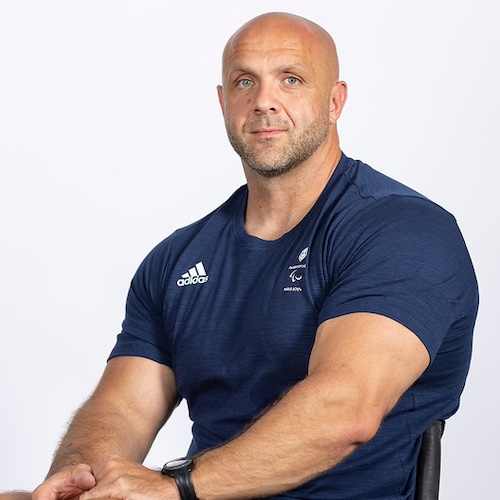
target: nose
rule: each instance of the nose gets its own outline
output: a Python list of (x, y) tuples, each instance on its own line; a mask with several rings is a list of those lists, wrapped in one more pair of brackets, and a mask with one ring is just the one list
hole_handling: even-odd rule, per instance
[(280, 107), (277, 93), (277, 89), (273, 85), (269, 83), (265, 83), (261, 82), (257, 88), (254, 103), (254, 109), (255, 113), (265, 113), (263, 114), (279, 112)]

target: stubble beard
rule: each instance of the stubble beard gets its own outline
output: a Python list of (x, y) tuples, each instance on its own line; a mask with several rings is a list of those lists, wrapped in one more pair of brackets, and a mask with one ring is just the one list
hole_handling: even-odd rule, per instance
[(227, 134), (232, 147), (246, 165), (260, 175), (268, 178), (280, 176), (296, 168), (312, 156), (326, 139), (329, 132), (329, 117), (325, 116), (310, 123), (308, 127), (299, 133), (295, 132), (291, 134), (288, 144), (284, 147), (280, 148), (273, 147), (273, 139), (264, 140), (264, 144), (258, 147), (253, 146), (244, 140), (244, 136), (236, 136), (226, 122)]

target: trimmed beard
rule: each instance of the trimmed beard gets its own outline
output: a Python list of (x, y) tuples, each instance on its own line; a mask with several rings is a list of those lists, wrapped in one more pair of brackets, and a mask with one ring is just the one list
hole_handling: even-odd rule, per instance
[[(241, 138), (233, 134), (226, 122), (226, 129), (229, 141), (235, 151), (240, 157), (244, 163), (261, 176), (270, 178), (279, 176), (292, 170), (301, 164), (313, 155), (328, 136), (329, 132), (329, 117), (327, 113), (323, 119), (313, 120), (305, 130), (299, 133), (292, 134), (288, 145), (277, 151), (266, 151), (265, 147), (262, 149), (250, 146)], [(272, 144), (272, 138), (268, 142)]]

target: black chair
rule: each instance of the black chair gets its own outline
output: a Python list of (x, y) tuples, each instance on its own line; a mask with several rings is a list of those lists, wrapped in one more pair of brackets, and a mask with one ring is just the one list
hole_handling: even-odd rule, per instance
[(441, 438), (444, 432), (445, 420), (439, 420), (425, 431), (422, 440), (421, 446), (418, 457), (417, 468), (415, 500), (438, 500), (439, 496), (440, 473), (441, 465)]

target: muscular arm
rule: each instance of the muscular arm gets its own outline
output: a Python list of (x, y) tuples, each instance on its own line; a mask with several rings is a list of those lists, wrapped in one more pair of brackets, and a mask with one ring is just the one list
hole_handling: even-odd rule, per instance
[(143, 461), (157, 433), (175, 407), (177, 396), (175, 381), (172, 371), (167, 367), (144, 358), (126, 357), (118, 357), (109, 361), (102, 378), (94, 393), (89, 399), (76, 413), (55, 455), (49, 476), (69, 465), (84, 463), (89, 465), (95, 470), (112, 454), (118, 454), (139, 463)]
[(382, 316), (365, 313), (357, 313), (327, 321), (320, 326), (310, 360), (309, 374), (240, 436), (227, 444), (204, 454), (196, 459), (193, 474), (194, 485), (200, 499), (225, 499), (266, 497), (298, 486), (336, 465), (375, 435), (384, 417), (394, 406), (402, 394), (425, 370), (429, 362), (428, 352), (416, 335), (395, 321)]

